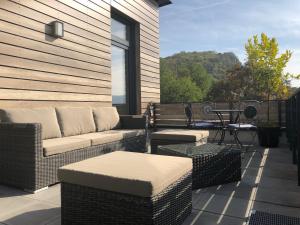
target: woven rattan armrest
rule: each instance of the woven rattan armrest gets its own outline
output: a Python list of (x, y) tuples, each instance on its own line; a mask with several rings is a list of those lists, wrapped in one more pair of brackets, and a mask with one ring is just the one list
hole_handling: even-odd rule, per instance
[(122, 115), (120, 116), (121, 124), (121, 128), (124, 129), (145, 129), (146, 121), (146, 117), (142, 115)]
[(37, 158), (42, 157), (42, 129), (41, 124), (35, 123), (0, 123), (0, 152), (1, 156), (8, 155), (14, 156), (16, 160), (27, 161), (33, 161)]

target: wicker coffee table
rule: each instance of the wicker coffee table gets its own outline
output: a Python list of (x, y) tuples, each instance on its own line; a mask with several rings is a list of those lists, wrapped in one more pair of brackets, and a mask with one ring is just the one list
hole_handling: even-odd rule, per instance
[(193, 159), (193, 170), (192, 174), (193, 184), (193, 189), (197, 189), (206, 187), (211, 186), (234, 182), (241, 180), (241, 150), (231, 148), (226, 146), (208, 143), (206, 144), (189, 143), (187, 144), (182, 144), (170, 145), (158, 146), (157, 154), (174, 156), (189, 157)]

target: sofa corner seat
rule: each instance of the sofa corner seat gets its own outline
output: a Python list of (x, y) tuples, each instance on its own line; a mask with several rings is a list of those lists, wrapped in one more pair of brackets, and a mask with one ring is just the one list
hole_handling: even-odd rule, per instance
[[(119, 116), (120, 123), (117, 130), (104, 130), (100, 132), (97, 131), (97, 126), (91, 124), (91, 119), (94, 120), (92, 109), (87, 110), (83, 109), (75, 108), (77, 114), (84, 113), (83, 117), (85, 121), (89, 121), (90, 125), (83, 127), (81, 122), (70, 124), (69, 117), (64, 126), (66, 133), (62, 132), (50, 139), (45, 139), (43, 133), (44, 128), (48, 129), (47, 132), (51, 133), (49, 124), (44, 123), (49, 122), (41, 116), (38, 122), (34, 124), (34, 118), (39, 111), (30, 110), (28, 122), (19, 116), (19, 112), (16, 108), (12, 113), (16, 112), (21, 120), (15, 119), (13, 122), (8, 119), (0, 123), (0, 184), (4, 184), (13, 186), (33, 192), (58, 182), (57, 171), (59, 167), (110, 152), (118, 150), (145, 152), (146, 138), (144, 127), (136, 127), (140, 129), (127, 129), (122, 123), (123, 117)], [(62, 109), (65, 118), (72, 110), (72, 109)], [(65, 121), (58, 121), (61, 132), (62, 128), (61, 124)], [(80, 120), (81, 116), (77, 116), (75, 120)], [(55, 111), (55, 109), (51, 109), (51, 112)], [(1, 110), (2, 114), (6, 110)], [(22, 113), (27, 112), (23, 110)]]

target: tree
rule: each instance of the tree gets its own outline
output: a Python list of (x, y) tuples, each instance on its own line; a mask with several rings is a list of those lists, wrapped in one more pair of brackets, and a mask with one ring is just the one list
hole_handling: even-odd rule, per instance
[(174, 75), (170, 74), (166, 74), (161, 77), (161, 102), (164, 103), (169, 103), (190, 102), (198, 102), (202, 100), (202, 96), (201, 91), (195, 82), (194, 83), (190, 77), (184, 77), (176, 78)]
[(242, 99), (250, 99), (255, 98), (255, 92), (252, 87), (251, 83), (249, 67), (237, 64), (234, 68), (226, 72), (225, 79), (219, 81), (215, 83), (210, 92), (208, 96), (208, 100), (215, 101), (229, 102), (238, 101)]
[(288, 95), (289, 86), (288, 88), (288, 81), (291, 77), (290, 74), (285, 74), (284, 69), (286, 66), (292, 55), (292, 51), (286, 50), (283, 54), (279, 54), (279, 46), (277, 40), (274, 38), (269, 38), (266, 34), (262, 33), (260, 40), (256, 34), (253, 38), (250, 38), (245, 46), (247, 57), (248, 57), (247, 64), (251, 72), (253, 85), (257, 94), (261, 99), (265, 99), (286, 98)]
[(161, 102), (164, 103), (187, 102), (197, 102), (201, 101), (205, 98), (213, 83), (213, 79), (211, 75), (207, 73), (206, 69), (202, 65), (198, 64), (194, 64), (184, 60), (170, 63), (168, 60), (161, 59)]

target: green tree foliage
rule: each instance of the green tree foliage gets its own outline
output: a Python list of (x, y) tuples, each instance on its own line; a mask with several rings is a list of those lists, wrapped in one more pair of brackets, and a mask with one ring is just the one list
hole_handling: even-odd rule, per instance
[(202, 97), (201, 95), (201, 91), (194, 81), (189, 77), (183, 77), (177, 78), (173, 75), (169, 74), (165, 75), (161, 78), (161, 84), (163, 84), (161, 90), (161, 95), (162, 97), (161, 102), (164, 103), (169, 103), (188, 102), (194, 102), (201, 101)]
[(247, 57), (247, 61), (243, 66), (233, 53), (199, 52), (182, 52), (166, 58), (161, 59), (161, 100), (163, 103), (201, 101), (205, 100), (216, 101), (234, 101), (246, 99), (253, 99), (260, 100), (282, 98), (286, 98), (292, 90), (288, 79), (298, 77), (283, 72), (292, 55), (291, 51), (286, 51), (282, 54), (279, 53), (279, 46), (276, 38), (269, 38), (266, 34), (262, 33), (260, 37), (256, 35), (249, 39), (245, 46)]
[(284, 73), (284, 69), (286, 66), (292, 55), (292, 51), (286, 50), (283, 54), (279, 54), (279, 46), (277, 40), (274, 38), (269, 38), (266, 34), (262, 33), (260, 38), (256, 35), (249, 39), (245, 47), (248, 59), (247, 64), (251, 72), (253, 85), (257, 94), (257, 97), (264, 99), (287, 98), (289, 90), (288, 81), (292, 75)]
[(226, 75), (226, 79), (221, 80), (215, 83), (215, 84), (212, 88), (208, 96), (208, 99), (212, 101), (219, 101), (224, 102), (237, 101), (241, 99), (252, 99), (253, 95), (255, 95), (253, 89), (251, 85), (249, 85), (250, 76), (250, 72), (248, 67), (237, 64), (235, 67), (228, 71)]
[[(208, 93), (215, 82), (217, 76), (220, 79), (222, 72), (230, 68), (237, 63), (240, 64), (237, 58), (231, 53), (227, 53), (221, 54), (213, 52), (197, 52), (187, 53), (183, 52), (173, 56), (161, 59), (161, 100), (163, 103), (182, 102), (190, 102), (194, 101), (199, 102), (207, 98)], [(214, 74), (211, 74), (206, 71), (211, 70)]]

